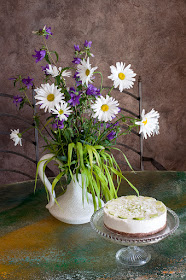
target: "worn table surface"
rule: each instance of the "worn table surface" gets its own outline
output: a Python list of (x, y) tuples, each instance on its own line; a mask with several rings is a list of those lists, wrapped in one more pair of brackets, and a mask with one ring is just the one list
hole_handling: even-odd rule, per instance
[[(150, 279), (186, 279), (184, 257), (184, 253), (186, 248), (184, 238), (185, 198), (184, 198), (186, 187), (186, 172), (154, 172), (146, 171), (133, 173), (124, 171), (124, 175), (139, 189), (141, 195), (151, 196), (163, 201), (166, 205), (177, 213), (180, 219), (180, 226), (174, 234), (161, 242), (145, 247), (151, 253), (152, 257), (149, 263), (140, 267), (126, 267), (118, 266), (115, 260), (115, 254), (122, 246), (108, 241), (100, 237), (91, 227), (89, 223), (82, 225), (71, 225), (60, 222), (51, 216), (45, 206), (47, 202), (44, 188), (39, 181), (38, 186), (35, 194), (33, 193), (34, 185), (32, 181), (8, 185), (0, 187), (0, 279), (25, 279), (40, 280), (44, 279), (55, 280), (61, 279), (98, 280), (105, 279), (109, 280), (126, 279), (133, 279), (137, 280)], [(120, 188), (119, 195), (123, 195), (134, 194), (134, 191), (123, 181)]]

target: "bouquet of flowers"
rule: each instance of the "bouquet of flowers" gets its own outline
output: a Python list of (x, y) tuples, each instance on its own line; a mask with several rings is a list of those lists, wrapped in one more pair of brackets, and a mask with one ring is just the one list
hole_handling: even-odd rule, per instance
[[(113, 81), (113, 86), (111, 89), (107, 88), (103, 88), (103, 77), (101, 72), (97, 71), (97, 67), (91, 67), (90, 60), (94, 56), (91, 52), (91, 46), (92, 42), (86, 40), (83, 46), (74, 45), (74, 58), (70, 67), (62, 67), (57, 65), (59, 57), (57, 51), (50, 51), (46, 43), (48, 38), (52, 36), (51, 28), (44, 26), (44, 28), (33, 32), (37, 35), (42, 37), (44, 41), (44, 45), (39, 50), (35, 50), (34, 57), (37, 63), (45, 60), (47, 64), (42, 66), (45, 82), (36, 88), (34, 86), (33, 78), (23, 78), (20, 76), (13, 78), (14, 82), (14, 86), (19, 82), (21, 85), (19, 89), (21, 94), (14, 97), (14, 103), (19, 104), (20, 110), (26, 102), (34, 109), (30, 96), (27, 92), (30, 88), (34, 87), (36, 103), (39, 107), (39, 111), (44, 110), (46, 114), (46, 123), (44, 126), (50, 136), (43, 135), (42, 126), (39, 113), (34, 116), (35, 122), (35, 126), (47, 144), (43, 147), (52, 153), (62, 163), (59, 167), (59, 173), (52, 184), (53, 190), (62, 176), (66, 175), (67, 181), (67, 185), (72, 179), (74, 174), (81, 174), (84, 181), (86, 181), (86, 190), (92, 194), (93, 198), (98, 197), (98, 204), (103, 196), (108, 200), (117, 197), (117, 192), (121, 179), (125, 179), (138, 194), (138, 190), (122, 175), (120, 168), (111, 151), (113, 149), (120, 150), (115, 147), (117, 138), (124, 134), (129, 133), (131, 129), (140, 127), (139, 133), (142, 133), (144, 138), (159, 133), (159, 113), (153, 109), (148, 113), (142, 112), (141, 120), (124, 116), (121, 112), (118, 101), (112, 97), (112, 90), (119, 87), (120, 92), (133, 87), (136, 75), (131, 68), (131, 65), (125, 66), (125, 63), (116, 62), (116, 66), (110, 66), (111, 75), (107, 77)], [(22, 145), (22, 133), (17, 128), (11, 131), (10, 138), (17, 144)], [(101, 84), (99, 88), (93, 85), (96, 75), (101, 75)], [(127, 124), (128, 129), (121, 131), (121, 123)], [(68, 80), (73, 78), (73, 82), (72, 86), (68, 87)], [(124, 153), (123, 156), (132, 170), (132, 168)], [(112, 180), (115, 175), (117, 186)], [(95, 201), (95, 210), (97, 206)]]

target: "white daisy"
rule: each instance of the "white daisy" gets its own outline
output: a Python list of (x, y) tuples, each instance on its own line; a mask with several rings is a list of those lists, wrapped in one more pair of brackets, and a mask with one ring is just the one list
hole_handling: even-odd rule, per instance
[(59, 117), (60, 121), (65, 120), (67, 120), (67, 116), (69, 116), (72, 112), (71, 107), (68, 107), (68, 103), (66, 102), (61, 102), (54, 107), (56, 107), (55, 109), (51, 109), (52, 113), (57, 115)]
[(139, 133), (143, 135), (143, 138), (147, 139), (147, 136), (151, 137), (150, 136), (152, 135), (159, 134), (159, 123), (158, 119), (160, 116), (158, 112), (153, 109), (149, 112), (150, 113), (145, 114), (145, 110), (143, 108), (142, 112), (142, 116), (141, 114), (142, 120), (140, 121), (135, 122), (135, 124), (140, 125), (140, 129)]
[[(71, 76), (71, 72), (66, 70), (65, 69), (62, 73), (62, 77), (65, 79), (64, 77), (70, 77)], [(60, 69), (60, 71), (61, 71), (61, 70)]]
[(54, 84), (50, 85), (49, 83), (45, 84), (41, 84), (41, 87), (34, 90), (37, 94), (34, 98), (39, 100), (36, 104), (36, 105), (39, 104), (41, 109), (45, 109), (45, 113), (48, 109), (49, 113), (57, 104), (64, 99), (64, 94), (60, 92), (60, 90)]
[(61, 67), (57, 68), (57, 67), (50, 64), (49, 65), (49, 69), (46, 69), (46, 73), (52, 76), (53, 77), (54, 77), (58, 76), (62, 68)]
[(87, 61), (84, 59), (80, 62), (82, 63), (77, 66), (77, 72), (78, 72), (77, 76), (79, 76), (81, 81), (83, 85), (85, 82), (88, 87), (88, 83), (92, 83), (92, 80), (91, 79), (94, 72), (97, 68), (98, 67), (95, 67), (91, 68), (91, 64), (89, 62), (89, 58), (88, 56)]
[[(59, 75), (62, 69), (62, 67), (57, 68), (57, 67), (50, 64), (49, 65), (49, 69), (46, 69), (46, 73), (52, 76), (53, 77), (55, 77)], [(65, 77), (69, 77), (71, 76), (71, 72), (66, 70), (64, 70), (61, 75), (62, 75), (63, 79)]]
[(121, 93), (124, 89), (128, 89), (132, 88), (134, 83), (136, 74), (134, 73), (132, 69), (130, 69), (131, 65), (130, 63), (127, 67), (125, 67), (125, 62), (124, 64), (119, 62), (116, 63), (116, 67), (112, 65), (111, 67), (110, 65), (111, 72), (112, 74), (107, 77), (113, 81), (114, 81), (114, 88), (117, 88), (119, 85), (119, 89)]
[(106, 121), (111, 121), (120, 110), (118, 107), (119, 105), (118, 101), (116, 100), (112, 97), (109, 97), (108, 95), (105, 97), (101, 96), (96, 98), (96, 99), (95, 103), (90, 107), (92, 108), (94, 112), (93, 116), (95, 119), (97, 116), (99, 121), (103, 121), (108, 122)]
[(11, 128), (10, 139), (11, 139), (15, 142), (14, 145), (16, 146), (18, 143), (21, 147), (22, 145), (22, 140), (21, 136), (22, 136), (20, 132), (19, 134), (19, 129), (15, 130), (17, 129), (13, 130)]

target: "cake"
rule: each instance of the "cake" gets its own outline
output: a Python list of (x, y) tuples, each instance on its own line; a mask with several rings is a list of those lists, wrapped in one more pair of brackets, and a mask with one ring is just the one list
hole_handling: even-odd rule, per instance
[(116, 199), (113, 199), (107, 202), (104, 207), (104, 213), (103, 217), (104, 221), (104, 225), (110, 230), (117, 233), (126, 235), (131, 236), (141, 237), (154, 234), (162, 230), (166, 227), (167, 215), (167, 210), (165, 205), (160, 201), (158, 201), (154, 198), (150, 197), (130, 195), (131, 196), (123, 196)]

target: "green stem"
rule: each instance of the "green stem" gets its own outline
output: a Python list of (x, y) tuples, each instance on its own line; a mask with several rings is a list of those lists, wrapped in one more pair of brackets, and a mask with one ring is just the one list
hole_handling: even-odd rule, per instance
[(31, 108), (34, 110), (33, 106), (30, 101), (26, 93), (27, 92), (24, 92), (27, 100), (28, 100), (28, 104), (29, 103)]
[[(40, 119), (40, 122), (43, 127), (50, 137), (54, 140), (55, 140), (46, 128), (42, 121)], [(38, 129), (39, 132), (39, 130), (38, 125), (36, 128)], [(43, 135), (42, 137), (44, 137)]]
[(133, 127), (136, 127), (134, 126), (127, 125), (130, 127), (123, 132), (118, 135), (119, 138), (120, 136), (128, 134)]
[[(113, 126), (118, 122), (124, 118), (122, 117), (118, 119), (113, 123), (112, 124), (110, 128), (108, 128), (102, 132), (98, 139), (96, 143), (100, 141), (107, 133), (111, 131)], [(126, 123), (127, 126), (129, 126), (129, 129), (134, 127), (137, 125), (133, 124), (135, 125), (129, 125)], [(130, 119), (135, 119), (132, 117), (124, 117)], [(125, 132), (119, 135), (118, 134), (118, 138), (119, 136), (125, 134)]]
[(108, 94), (110, 96), (111, 91), (113, 90), (114, 86), (110, 89), (110, 90)]
[(49, 55), (54, 65), (56, 65), (55, 61), (53, 59), (53, 57), (52, 57), (46, 42), (46, 40), (43, 36), (45, 46), (47, 50), (47, 52)]
[(96, 74), (100, 74), (101, 76), (101, 80), (100, 93), (102, 92), (103, 78), (103, 76), (101, 72), (97, 71), (93, 73)]
[[(86, 133), (85, 142), (87, 139), (89, 135), (90, 137), (91, 131), (90, 131), (92, 127), (92, 122), (93, 118), (92, 117), (89, 121), (89, 123), (88, 132)], [(93, 131), (92, 130), (92, 132), (93, 132)]]
[(26, 129), (22, 132), (21, 131), (21, 135), (22, 135), (27, 131), (33, 128), (33, 126), (30, 127)]

